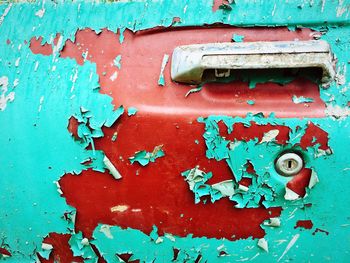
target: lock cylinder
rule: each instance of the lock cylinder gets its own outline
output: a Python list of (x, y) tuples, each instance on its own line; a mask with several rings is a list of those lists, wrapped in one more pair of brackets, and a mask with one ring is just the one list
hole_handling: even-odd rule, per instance
[(302, 159), (300, 155), (297, 154), (292, 152), (288, 152), (290, 153), (285, 153), (278, 157), (275, 163), (275, 168), (278, 173), (283, 176), (292, 176), (298, 174), (302, 169), (304, 165), (303, 159)]

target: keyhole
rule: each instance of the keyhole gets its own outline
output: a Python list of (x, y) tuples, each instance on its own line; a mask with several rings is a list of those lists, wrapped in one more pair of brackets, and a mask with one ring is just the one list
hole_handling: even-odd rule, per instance
[(275, 167), (278, 173), (284, 176), (291, 176), (299, 173), (303, 166), (303, 161), (301, 157), (298, 154), (294, 153), (286, 153), (284, 154), (283, 154), (276, 160)]

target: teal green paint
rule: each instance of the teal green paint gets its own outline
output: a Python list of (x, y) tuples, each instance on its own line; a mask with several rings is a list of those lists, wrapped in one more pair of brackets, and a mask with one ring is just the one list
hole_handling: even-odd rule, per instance
[(202, 90), (203, 86), (203, 84), (198, 85), (196, 88), (194, 88), (189, 90), (185, 95), (185, 97), (188, 97), (190, 94), (200, 92)]
[(255, 103), (255, 101), (253, 100), (247, 100), (247, 104), (252, 105), (256, 104)]
[(119, 36), (120, 34), (119, 39), (120, 44), (122, 44), (124, 40), (125, 36), (124, 38), (124, 32), (126, 29), (126, 27), (120, 27), (119, 30)]
[(206, 184), (206, 181), (210, 179), (212, 176), (212, 172), (206, 173), (202, 171), (201, 172), (198, 168), (194, 168), (186, 171), (181, 174), (185, 179), (188, 182), (190, 190), (194, 192), (195, 198), (195, 203), (199, 203), (201, 201), (201, 197), (209, 195), (211, 197), (211, 201), (214, 202), (220, 199), (223, 195), (217, 190), (212, 188), (210, 185)]
[(234, 42), (243, 42), (244, 36), (236, 34), (233, 34), (232, 39)]
[[(112, 125), (123, 112), (119, 105), (112, 105), (112, 98), (98, 93), (99, 85), (95, 65), (87, 61), (81, 66), (70, 58), (60, 59), (57, 53), (68, 38), (74, 41), (76, 30), (90, 28), (99, 33), (103, 27), (120, 34), (120, 43), (124, 40), (123, 32), (127, 29), (134, 31), (160, 26), (171, 26), (174, 17), (180, 17), (179, 26), (211, 24), (219, 22), (239, 26), (305, 26), (325, 31), (321, 38), (330, 43), (333, 51), (337, 54), (337, 83), (333, 82), (328, 89), (320, 88), (321, 99), (326, 102), (329, 109), (337, 109), (342, 112), (328, 111), (329, 117), (321, 119), (309, 119), (328, 132), (332, 155), (313, 158), (314, 154), (320, 154), (316, 146), (303, 151), (310, 167), (316, 170), (320, 181), (303, 200), (292, 202), (278, 199), (273, 201), (273, 205), (280, 204), (283, 208), (281, 218), (282, 226), (278, 229), (264, 226), (270, 253), (263, 253), (254, 239), (231, 241), (204, 238), (177, 237), (175, 242), (165, 238), (162, 243), (156, 244), (146, 235), (137, 230), (129, 229), (122, 230), (117, 226), (111, 228), (114, 239), (108, 239), (96, 228), (93, 242), (110, 262), (116, 261), (115, 253), (119, 251), (131, 251), (136, 258), (169, 262), (173, 255), (172, 246), (180, 249), (179, 262), (195, 260), (200, 252), (204, 260), (228, 262), (255, 257), (256, 261), (277, 261), (294, 235), (300, 234), (298, 241), (280, 261), (302, 261), (306, 258), (316, 262), (324, 261), (326, 257), (337, 263), (346, 260), (349, 247), (347, 242), (339, 242), (349, 239), (349, 216), (343, 211), (348, 211), (349, 194), (344, 185), (350, 185), (348, 162), (349, 120), (346, 112), (350, 94), (348, 88), (349, 72), (346, 68), (350, 59), (349, 44), (349, 1), (311, 1), (265, 1), (258, 9), (255, 1), (236, 1), (231, 10), (219, 10), (213, 13), (211, 1), (174, 1), (166, 0), (161, 2), (135, 2), (99, 3), (73, 2), (69, 3), (45, 3), (0, 5), (0, 14), (5, 14), (0, 26), (0, 77), (5, 76), (10, 81), (5, 96), (14, 91), (14, 98), (0, 114), (0, 144), (2, 148), (0, 166), (3, 173), (0, 179), (0, 238), (12, 254), (8, 261), (15, 262), (35, 260), (35, 251), (40, 251), (42, 240), (49, 232), (72, 233), (75, 238), (73, 221), (64, 221), (62, 215), (67, 212), (75, 213), (57, 191), (56, 181), (65, 173), (78, 174), (89, 167), (104, 173), (103, 152), (86, 150), (87, 145), (93, 144), (93, 139), (103, 136), (102, 127)], [(285, 124), (293, 128), (289, 145), (297, 144), (305, 129), (296, 130), (296, 126), (309, 120), (287, 120), (249, 116), (245, 118), (232, 118), (223, 116), (203, 119), (207, 128), (216, 132), (216, 120), (222, 119), (231, 130), (233, 122), (241, 122), (248, 126), (251, 120), (258, 120), (260, 124)], [(33, 55), (27, 42), (33, 37), (43, 36), (43, 43), (51, 43), (58, 32), (63, 38), (52, 56)], [(205, 132), (208, 158), (226, 159), (230, 156), (225, 139), (215, 136), (215, 141), (208, 146), (209, 135)], [(236, 151), (247, 151), (252, 157), (259, 151), (267, 151), (266, 160), (273, 159), (275, 152), (286, 146), (281, 146), (265, 143), (257, 147), (252, 141), (244, 144)], [(330, 231), (329, 235), (294, 229), (297, 219), (312, 219), (315, 226)], [(76, 143), (67, 130), (69, 116), (74, 116), (82, 122), (78, 133), (84, 141)], [(217, 248), (223, 244), (230, 257), (217, 257)], [(240, 165), (230, 164), (233, 171), (237, 171), (249, 176)], [(259, 174), (263, 174), (262, 163), (258, 158), (254, 166), (259, 167)], [(45, 11), (42, 18), (34, 14), (43, 7)], [(81, 163), (90, 158), (94, 161), (86, 167)], [(281, 183), (272, 181), (277, 192)], [(249, 205), (242, 193), (241, 204)], [(308, 202), (314, 204), (311, 208), (304, 206)], [(268, 160), (268, 169), (272, 169), (272, 163)], [(279, 246), (278, 240), (288, 240)], [(310, 244), (317, 244), (317, 248), (309, 248)], [(71, 247), (75, 250), (75, 244), (72, 240)], [(76, 251), (87, 256), (88, 252)], [(247, 160), (237, 159), (242, 164)], [(6, 44), (7, 37), (12, 43)], [(218, 147), (212, 151), (213, 144)]]
[(119, 68), (120, 70), (121, 66), (121, 57), (122, 59), (121, 55), (118, 55), (113, 62), (115, 66)]
[(132, 116), (136, 114), (138, 110), (136, 109), (138, 108), (133, 107), (129, 107), (128, 110), (128, 116)]
[(306, 98), (302, 96), (299, 97), (295, 95), (292, 98), (293, 102), (297, 104), (304, 103), (310, 103), (315, 101), (311, 98)]
[(169, 59), (169, 55), (167, 54), (165, 54), (162, 61), (160, 73), (158, 81), (158, 85), (160, 86), (164, 86), (165, 84), (164, 74), (164, 70), (167, 64)]
[(91, 246), (89, 241), (85, 238), (84, 240), (82, 233), (80, 232), (78, 233), (74, 233), (69, 240), (69, 244), (73, 253), (74, 256), (81, 256), (84, 260), (84, 262), (91, 263), (97, 263), (98, 258), (97, 257)]
[[(42, 249), (42, 250), (38, 252), (40, 256), (44, 258), (45, 259), (49, 259), (50, 255), (52, 251), (52, 247), (51, 249)], [(1, 256), (0, 258), (1, 260)]]
[(134, 156), (129, 158), (131, 164), (133, 164), (137, 161), (140, 165), (145, 166), (149, 164), (151, 162), (155, 162), (157, 158), (159, 158), (165, 156), (165, 154), (163, 150), (160, 148), (163, 146), (156, 146), (153, 151), (154, 152), (148, 152), (144, 150), (142, 151), (136, 152)]
[[(261, 124), (285, 125), (290, 127), (289, 142), (284, 145), (276, 144), (273, 139), (257, 141), (258, 139), (246, 141), (230, 141), (220, 136), (219, 129), (217, 123), (222, 120), (226, 123), (228, 131), (233, 131), (233, 125), (236, 123), (241, 123), (241, 118), (236, 118), (221, 116), (211, 116), (207, 118), (200, 118), (199, 121), (205, 123), (205, 132), (203, 136), (205, 139), (207, 150), (206, 156), (210, 159), (225, 160), (232, 173), (234, 193), (230, 198), (234, 203), (235, 207), (240, 208), (247, 208), (259, 207), (261, 200), (264, 207), (283, 207), (290, 204), (285, 202), (284, 196), (286, 184), (293, 178), (280, 176), (275, 169), (274, 164), (277, 157), (282, 153), (291, 149), (301, 153), (306, 161), (306, 167), (313, 169), (317, 174), (320, 172), (318, 166), (313, 164), (314, 160), (318, 158), (320, 154), (325, 157), (322, 151), (318, 150), (319, 145), (303, 150), (298, 145), (309, 120), (289, 119), (284, 120), (271, 118), (264, 118), (260, 116), (248, 115), (245, 119), (250, 122)], [(205, 173), (195, 168), (182, 173), (189, 185), (195, 196), (195, 203), (199, 203), (202, 196), (207, 195), (211, 196), (212, 203), (224, 196), (210, 185), (205, 182), (213, 176), (211, 173)], [(242, 189), (239, 183), (242, 178), (250, 178), (252, 182), (251, 186), (247, 189)], [(248, 160), (252, 163), (257, 175), (252, 175), (246, 171), (246, 167)]]
[[(80, 162), (89, 157), (95, 158), (93, 153), (84, 149), (84, 145), (75, 142), (67, 130), (69, 116), (81, 114), (81, 107), (89, 109), (92, 114), (90, 118), (92, 124), (103, 123), (113, 115), (112, 99), (105, 95), (100, 94), (97, 89), (98, 85), (95, 65), (87, 62), (82, 66), (77, 66), (76, 62), (70, 59), (63, 59), (53, 62), (52, 58), (39, 55), (34, 55), (29, 51), (28, 46), (23, 45), (20, 54), (12, 51), (17, 48), (18, 44), (8, 45), (1, 41), (1, 75), (9, 77), (10, 83), (17, 78), (19, 83), (15, 90), (15, 103), (7, 104), (6, 111), (0, 113), (0, 122), (2, 127), (8, 127), (0, 131), (0, 144), (4, 146), (0, 161), (1, 169), (6, 172), (0, 179), (1, 188), (0, 235), (9, 246), (15, 262), (33, 257), (34, 247), (41, 248), (41, 239), (51, 232), (65, 233), (75, 227), (62, 218), (63, 214), (73, 210), (57, 192), (57, 187), (53, 182), (58, 180), (64, 173), (80, 173), (84, 167)], [(16, 67), (7, 64), (17, 60), (17, 56), (21, 56), (21, 63)], [(71, 78), (76, 70), (78, 77), (73, 84)], [(40, 62), (37, 71), (33, 70), (36, 62)]]
[[(286, 201), (280, 200), (283, 208), (280, 219), (281, 227), (271, 227), (263, 224), (262, 227), (266, 232), (265, 238), (269, 246), (269, 253), (264, 252), (257, 244), (258, 240), (249, 238), (244, 240), (237, 240), (233, 242), (225, 239), (195, 238), (190, 235), (186, 237), (176, 237), (174, 242), (165, 237), (160, 236), (163, 242), (155, 244), (148, 235), (133, 229), (122, 229), (116, 225), (110, 228), (113, 239), (106, 238), (103, 233), (99, 232), (100, 226), (95, 229), (93, 242), (104, 255), (106, 259), (112, 262), (114, 253), (132, 252), (134, 259), (139, 259), (149, 262), (154, 259), (158, 262), (169, 262), (173, 256), (173, 248), (181, 249), (178, 262), (183, 262), (185, 256), (191, 263), (200, 253), (207, 262), (231, 262), (244, 259), (249, 260), (254, 258), (256, 262), (274, 262), (282, 256), (288, 244), (293, 237), (299, 237), (293, 247), (281, 258), (280, 262), (294, 261), (301, 262), (306, 258), (313, 262), (323, 262), (325, 255), (335, 261), (344, 261), (344, 253), (350, 250), (346, 242), (339, 243), (338, 240), (346, 240), (349, 236), (347, 225), (349, 221), (348, 216), (340, 211), (346, 211), (349, 197), (346, 189), (340, 187), (341, 184), (350, 184), (350, 179), (348, 175), (345, 150), (343, 146), (337, 143), (335, 139), (330, 139), (330, 146), (335, 154), (311, 159), (311, 166), (316, 167), (320, 182), (310, 191), (308, 196), (303, 199), (295, 201)], [(339, 122), (326, 119), (312, 120), (331, 133), (339, 131), (339, 135), (346, 139), (350, 133), (345, 129), (349, 125), (347, 120)], [(313, 230), (309, 231), (294, 228), (296, 221), (312, 219), (314, 226)], [(264, 123), (271, 121), (276, 121), (280, 124), (284, 123), (293, 127), (300, 120), (274, 120), (262, 118), (252, 118), (248, 119)], [(337, 165), (338, 173), (330, 177), (326, 167)], [(322, 233), (312, 234), (316, 227), (329, 231), (329, 235)], [(225, 257), (218, 257), (219, 252), (218, 247), (229, 255)], [(308, 148), (307, 153), (313, 156), (313, 148)], [(329, 189), (339, 189), (334, 193), (329, 193)], [(304, 206), (308, 203), (313, 203), (312, 207)], [(223, 119), (223, 116), (216, 119)]]
[(159, 237), (158, 233), (158, 229), (154, 224), (152, 227), (152, 230), (150, 234), (150, 238), (154, 241), (158, 241), (157, 240)]

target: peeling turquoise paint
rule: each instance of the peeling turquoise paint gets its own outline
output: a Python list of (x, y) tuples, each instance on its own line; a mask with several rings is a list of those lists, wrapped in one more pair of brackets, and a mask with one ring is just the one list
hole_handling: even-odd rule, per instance
[(302, 96), (298, 97), (294, 95), (292, 98), (293, 102), (297, 104), (304, 103), (310, 103), (315, 101), (311, 98), (306, 98)]
[(156, 146), (152, 152), (148, 152), (144, 150), (142, 151), (136, 152), (134, 156), (129, 158), (131, 164), (138, 162), (140, 165), (145, 166), (149, 164), (151, 162), (155, 162), (157, 158), (159, 158), (165, 156), (165, 154), (163, 150), (162, 149), (162, 145), (158, 145), (160, 146)]
[[(89, 144), (93, 145), (93, 138), (103, 137), (102, 126), (110, 127), (123, 112), (123, 108), (113, 104), (109, 96), (100, 94), (96, 65), (87, 61), (81, 66), (72, 59), (59, 57), (58, 53), (67, 39), (74, 41), (77, 29), (90, 28), (99, 33), (103, 27), (118, 33), (122, 44), (125, 29), (137, 31), (158, 26), (171, 26), (174, 16), (181, 19), (175, 26), (190, 26), (219, 23), (240, 26), (272, 26), (309, 27), (323, 32), (322, 38), (330, 43), (333, 51), (337, 56), (337, 78), (328, 89), (320, 88), (321, 99), (326, 102), (328, 118), (320, 119), (277, 119), (272, 116), (266, 118), (249, 115), (245, 118), (234, 118), (226, 116), (212, 116), (200, 119), (206, 126), (204, 136), (207, 147), (207, 158), (226, 161), (237, 181), (241, 176), (250, 178), (244, 167), (247, 160), (254, 161), (253, 165), (259, 175), (270, 184), (267, 190), (260, 187), (267, 206), (282, 206), (281, 226), (276, 232), (276, 227), (261, 225), (266, 233), (265, 238), (269, 245), (269, 254), (263, 251), (252, 238), (234, 241), (191, 237), (162, 237), (163, 241), (157, 244), (147, 235), (137, 230), (110, 226), (111, 239), (99, 231), (101, 226), (96, 226), (93, 243), (108, 262), (114, 262), (116, 253), (131, 252), (134, 258), (146, 261), (169, 262), (174, 258), (173, 248), (180, 249), (176, 261), (194, 261), (200, 256), (209, 262), (228, 262), (254, 259), (258, 261), (302, 261), (306, 259), (317, 263), (328, 259), (337, 262), (345, 261), (349, 252), (348, 242), (339, 242), (349, 239), (349, 215), (343, 211), (348, 211), (349, 195), (343, 185), (350, 185), (348, 148), (349, 134), (349, 72), (346, 68), (350, 60), (349, 43), (349, 1), (266, 1), (258, 8), (254, 1), (236, 1), (232, 8), (225, 8), (212, 12), (212, 1), (167, 1), (151, 2), (88, 3), (84, 2), (60, 3), (49, 2), (41, 3), (4, 4), (0, 6), (0, 75), (1, 81), (0, 144), (2, 148), (0, 163), (2, 174), (0, 178), (0, 230), (1, 248), (7, 248), (12, 254), (8, 262), (36, 261), (36, 252), (41, 251), (43, 238), (50, 232), (73, 234), (69, 244), (75, 255), (81, 255), (89, 262), (96, 262), (96, 256), (89, 245), (82, 245), (83, 236), (74, 232), (74, 220), (67, 220), (62, 216), (67, 213), (75, 214), (75, 209), (69, 206), (61, 196), (55, 183), (64, 173), (78, 174), (90, 167), (104, 173), (103, 152), (86, 149)], [(316, 123), (329, 134), (329, 143), (333, 155), (321, 155), (317, 145), (302, 151), (309, 167), (316, 170), (320, 181), (303, 199), (292, 201), (283, 200), (281, 196), (286, 180), (278, 179), (272, 162), (280, 151), (299, 143), (308, 120)], [(226, 123), (229, 133), (234, 123), (243, 123), (249, 126), (252, 120), (262, 124), (286, 125), (292, 128), (288, 145), (278, 145), (273, 142), (260, 144), (255, 140), (239, 143), (234, 141), (235, 149), (229, 149), (230, 142), (218, 135), (217, 123), (220, 119)], [(29, 48), (29, 40), (33, 37), (43, 36), (42, 43), (51, 43), (58, 32), (61, 36), (51, 56), (33, 55)], [(294, 228), (297, 219), (313, 219), (314, 225), (325, 228), (330, 234), (306, 232)], [(237, 192), (231, 200), (243, 207), (256, 207), (259, 200), (253, 200), (250, 192)], [(78, 135), (83, 141), (76, 143), (67, 130), (68, 120), (73, 115), (79, 122)], [(145, 165), (153, 159), (147, 157), (148, 152), (142, 151), (140, 165)], [(223, 194), (206, 187), (215, 200)], [(158, 85), (165, 85), (161, 72)], [(259, 152), (264, 153), (263, 159), (254, 158)], [(115, 66), (120, 67), (120, 59), (118, 55)], [(92, 163), (87, 165), (82, 162), (92, 159)], [(50, 250), (46, 250), (43, 255), (47, 257)], [(156, 158), (163, 152), (158, 150)], [(310, 207), (306, 203), (318, 204)], [(248, 157), (239, 156), (243, 152)]]
[(169, 58), (169, 55), (167, 54), (165, 54), (162, 61), (160, 73), (158, 81), (158, 85), (160, 86), (164, 86), (165, 85), (164, 72), (165, 67), (168, 62)]
[[(246, 127), (249, 127), (251, 122), (259, 124), (264, 124), (283, 125), (291, 128), (287, 144), (278, 144), (272, 139), (264, 139), (264, 136), (260, 142), (256, 139), (247, 141), (230, 141), (222, 137), (219, 132), (218, 122), (222, 121), (227, 125), (227, 129), (230, 134), (233, 130), (234, 123), (242, 123), (242, 118), (235, 118), (224, 116), (210, 116), (207, 118), (200, 118), (199, 121), (205, 123), (205, 131), (204, 136), (207, 148), (207, 157), (218, 161), (225, 160), (231, 171), (233, 176), (234, 192), (229, 198), (236, 203), (235, 207), (242, 208), (246, 207), (250, 208), (255, 207), (259, 207), (261, 202), (264, 207), (283, 207), (290, 204), (285, 202), (285, 190), (286, 184), (293, 178), (280, 176), (275, 169), (275, 159), (282, 153), (288, 150), (293, 150), (301, 153), (306, 161), (305, 167), (310, 168), (318, 174), (320, 168), (313, 163), (321, 154), (322, 158), (329, 157), (318, 149), (318, 144), (312, 147), (308, 147), (307, 150), (302, 150), (299, 145), (301, 138), (305, 131), (309, 119), (288, 119), (282, 120), (271, 117), (265, 118), (260, 115), (248, 115), (244, 120)], [(196, 202), (199, 202), (199, 197), (203, 195), (203, 191), (212, 196), (212, 201), (218, 199), (213, 197), (214, 194), (209, 190), (205, 191), (205, 187), (210, 188), (208, 185), (199, 185), (195, 180), (196, 183), (192, 190), (196, 196)], [(239, 183), (243, 178), (249, 178), (252, 182), (250, 188), (242, 187)], [(246, 165), (248, 161), (252, 163), (256, 174), (249, 173), (246, 169)], [(211, 177), (204, 177), (203, 183)]]
[(203, 84), (198, 85), (196, 88), (194, 88), (189, 90), (185, 95), (185, 97), (187, 97), (191, 94), (193, 93), (200, 92), (202, 90), (203, 86)]
[(234, 42), (243, 42), (244, 36), (235, 34), (233, 34), (232, 39)]
[(120, 69), (121, 67), (121, 57), (122, 59), (121, 55), (118, 55), (113, 62), (114, 62), (114, 65)]
[(255, 103), (255, 101), (253, 100), (247, 100), (247, 104), (252, 105), (256, 104)]
[(136, 109), (138, 108), (133, 107), (129, 107), (128, 110), (128, 116), (132, 116), (136, 114), (138, 110)]
[(69, 241), (69, 244), (73, 252), (74, 257), (75, 256), (80, 256), (84, 258), (84, 262), (93, 263), (97, 262), (98, 259), (89, 242), (86, 238), (83, 238), (83, 236), (81, 232), (72, 235)]

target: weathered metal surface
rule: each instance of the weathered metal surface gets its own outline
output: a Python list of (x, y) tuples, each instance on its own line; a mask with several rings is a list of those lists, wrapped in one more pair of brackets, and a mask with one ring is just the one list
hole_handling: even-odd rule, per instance
[[(348, 240), (350, 234), (348, 209), (350, 180), (348, 150), (349, 132), (349, 74), (346, 69), (349, 61), (349, 1), (266, 1), (258, 3), (254, 1), (167, 1), (92, 3), (79, 2), (65, 3), (43, 2), (23, 4), (8, 4), (0, 6), (0, 124), (0, 168), (0, 258), (10, 262), (40, 261), (45, 262), (218, 262), (253, 261), (257, 262), (324, 261), (347, 262), (349, 250)], [(270, 75), (257, 72), (239, 79), (218, 83), (207, 83), (197, 86), (175, 83), (170, 78), (171, 52), (178, 46), (219, 42), (296, 41), (319, 39), (328, 42), (336, 58), (335, 78), (326, 89), (306, 76), (290, 75), (277, 71)], [(275, 160), (287, 151), (296, 153), (303, 158), (303, 167), (297, 175), (283, 176), (276, 171)], [(242, 28), (230, 26), (252, 26)]]
[[(203, 82), (203, 76), (204, 70), (209, 69), (231, 70), (240, 69), (276, 69), (291, 68), (295, 69), (304, 68), (322, 68), (322, 81), (325, 86), (334, 78), (333, 60), (329, 46), (325, 41), (292, 41), (288, 42), (284, 41), (239, 43), (219, 43), (190, 45), (177, 47), (174, 51), (172, 56), (171, 75), (173, 80), (186, 83), (198, 84)], [(220, 75), (216, 73), (217, 77), (225, 77), (225, 73)], [(227, 77), (231, 71), (227, 71)]]

